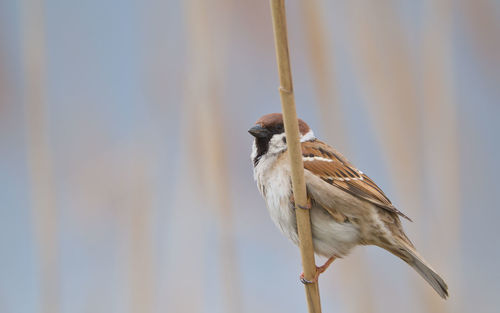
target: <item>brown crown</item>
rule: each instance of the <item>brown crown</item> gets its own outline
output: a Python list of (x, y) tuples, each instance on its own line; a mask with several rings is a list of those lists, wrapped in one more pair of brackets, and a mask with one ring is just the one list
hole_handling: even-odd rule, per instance
[[(272, 113), (263, 116), (257, 120), (256, 124), (257, 124), (265, 128), (271, 127), (275, 127), (279, 125), (283, 125), (283, 118), (281, 113)], [(302, 135), (305, 135), (310, 129), (308, 125), (301, 119), (298, 119), (299, 125), (299, 130)]]

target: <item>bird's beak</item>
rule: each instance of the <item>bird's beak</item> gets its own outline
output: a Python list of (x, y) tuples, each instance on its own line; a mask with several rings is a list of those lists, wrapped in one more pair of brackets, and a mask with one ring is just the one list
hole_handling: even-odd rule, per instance
[(269, 131), (261, 126), (260, 125), (256, 125), (248, 130), (249, 133), (253, 136), (257, 138), (263, 138), (268, 136), (269, 135)]

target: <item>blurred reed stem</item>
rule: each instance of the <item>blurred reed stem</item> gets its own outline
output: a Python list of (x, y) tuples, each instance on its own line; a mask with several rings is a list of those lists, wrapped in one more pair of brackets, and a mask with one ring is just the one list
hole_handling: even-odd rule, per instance
[[(280, 86), (279, 90), (280, 94), (286, 135), (287, 139), (288, 151), (291, 167), (291, 176), (294, 200), (295, 200), (297, 225), (299, 238), (299, 245), (301, 253), (304, 276), (307, 280), (312, 281), (316, 273), (316, 269), (312, 236), (309, 210), (301, 209), (300, 206), (304, 207), (308, 205), (304, 175), (301, 146), (299, 139), (298, 123), (294, 99), (287, 33), (286, 16), (284, 0), (270, 0), (272, 17)], [(321, 307), (319, 293), (318, 282), (305, 285), (306, 295), (309, 313), (317, 313), (321, 312)]]
[(55, 205), (54, 184), (52, 160), (49, 142), (45, 88), (46, 88), (45, 55), (45, 39), (44, 4), (43, 0), (24, 0), (21, 5), (22, 15), (21, 23), (23, 31), (22, 35), (24, 75), (24, 100), (26, 113), (27, 141), (27, 158), (31, 192), (32, 221), (35, 235), (34, 242), (38, 257), (39, 289), (41, 297), (41, 313), (56, 313), (60, 311), (60, 296), (57, 235), (57, 215)]
[[(346, 155), (349, 155), (350, 149), (347, 138), (347, 126), (345, 122), (345, 115), (341, 108), (337, 94), (336, 81), (334, 67), (335, 52), (331, 46), (331, 35), (322, 10), (320, 1), (316, 0), (300, 1), (303, 19), (306, 32), (305, 36), (309, 58), (309, 62), (311, 66), (315, 90), (317, 95), (321, 126), (327, 142), (333, 142), (336, 147)], [(360, 250), (349, 256), (349, 262), (338, 264), (340, 279), (338, 283), (342, 288), (343, 298), (353, 299), (347, 303), (346, 311), (354, 312), (369, 312), (373, 307), (373, 295), (372, 291), (374, 286), (366, 258), (366, 251)], [(357, 284), (351, 279), (356, 275), (363, 276), (364, 284)], [(352, 295), (361, 294), (365, 295), (364, 300), (360, 301)]]
[[(457, 203), (454, 199), (458, 180), (447, 186), (447, 178), (434, 176), (449, 175), (449, 179), (457, 179), (456, 172), (457, 157), (453, 106), (451, 102), (448, 77), (450, 69), (443, 67), (449, 57), (446, 46), (448, 45), (447, 30), (449, 18), (446, 5), (442, 3), (430, 6), (428, 14), (436, 15), (426, 19), (424, 39), (423, 107), (419, 103), (417, 73), (409, 66), (413, 63), (410, 51), (403, 34), (404, 27), (397, 18), (396, 3), (373, 4), (368, 1), (361, 7), (355, 4), (352, 11), (360, 15), (352, 19), (355, 32), (353, 49), (358, 54), (360, 75), (365, 81), (364, 85), (368, 86), (369, 102), (377, 105), (368, 105), (385, 155), (388, 160), (395, 185), (403, 200), (400, 206), (403, 211), (409, 210), (409, 215), (419, 222), (418, 235), (410, 234), (416, 243), (425, 242), (423, 231), (426, 219), (433, 208), (432, 201), (429, 201), (429, 190), (423, 190), (427, 182), (441, 181), (437, 188), (443, 188), (444, 193), (439, 192), (438, 203), (456, 210)], [(425, 285), (418, 281), (418, 289), (427, 312), (445, 312), (446, 308), (441, 300)], [(437, 237), (449, 230), (448, 222), (443, 219), (443, 223), (430, 223), (439, 228), (434, 230)], [(437, 256), (442, 248), (438, 241), (430, 238), (432, 255)], [(448, 148), (437, 147), (448, 140), (452, 140)], [(434, 207), (435, 211), (448, 211), (441, 207)], [(414, 224), (409, 224), (407, 228), (415, 228)], [(422, 254), (426, 255), (425, 249), (421, 247)], [(440, 124), (441, 119), (445, 120), (444, 125)], [(432, 156), (426, 154), (426, 149)], [(440, 164), (447, 169), (440, 168)]]
[(326, 142), (334, 142), (337, 149), (344, 152), (349, 150), (345, 134), (346, 128), (344, 121), (344, 117), (337, 93), (334, 65), (334, 51), (331, 46), (332, 42), (330, 38), (331, 34), (326, 24), (326, 20), (322, 14), (321, 6), (318, 0), (311, 0), (307, 1), (300, 1), (300, 11), (302, 15), (304, 24), (306, 45), (312, 72), (312, 76), (314, 83), (315, 92), (318, 97), (319, 118)]
[[(208, 200), (207, 203), (215, 209), (215, 213), (218, 220), (218, 239), (220, 244), (219, 257), (219, 262), (224, 297), (223, 299), (226, 312), (238, 312), (242, 310), (241, 297), (240, 282), (236, 256), (236, 252), (235, 229), (233, 223), (233, 213), (230, 196), (232, 192), (228, 167), (229, 163), (225, 152), (230, 149), (226, 144), (227, 140), (220, 140), (224, 137), (225, 131), (223, 125), (227, 125), (222, 118), (223, 115), (220, 108), (222, 101), (216, 94), (212, 94), (209, 98), (208, 104), (202, 102), (197, 105), (197, 119), (200, 123), (198, 129), (197, 137), (203, 142), (201, 151), (198, 162), (205, 164), (203, 179), (205, 188), (203, 188)], [(206, 106), (210, 103), (210, 107)]]
[(363, 86), (367, 86), (365, 104), (374, 125), (383, 156), (387, 160), (389, 173), (393, 178), (395, 190), (402, 196), (402, 210), (407, 212), (415, 220), (419, 219), (419, 213), (421, 206), (421, 199), (423, 194), (420, 181), (422, 169), (419, 149), (417, 143), (421, 141), (418, 118), (420, 114), (418, 108), (416, 82), (409, 67), (411, 63), (408, 50), (402, 32), (403, 27), (395, 15), (395, 9), (391, 3), (377, 4), (368, 1), (364, 1), (360, 3), (354, 2), (349, 5), (352, 15), (349, 20), (351, 29), (353, 29), (353, 52), (358, 61), (356, 67)]
[(500, 21), (497, 10), (495, 6), (495, 1), (487, 0), (477, 0), (473, 1), (457, 1), (452, 3), (458, 8), (453, 12), (458, 12), (463, 15), (461, 23), (465, 30), (467, 39), (472, 41), (471, 46), (476, 49), (480, 54), (478, 61), (485, 61), (485, 68), (488, 72), (494, 69), (493, 73), (496, 73), (498, 78), (498, 71), (500, 63), (500, 40), (498, 35), (500, 32)]
[(132, 313), (143, 313), (154, 312), (154, 296), (155, 294), (153, 248), (152, 235), (152, 203), (153, 197), (152, 193), (153, 187), (149, 174), (150, 170), (148, 164), (150, 164), (147, 159), (141, 158), (134, 161), (132, 166), (130, 166), (131, 180), (129, 183), (132, 187), (129, 211), (129, 222), (126, 226), (130, 236), (128, 241), (130, 245), (128, 250), (130, 254), (128, 257), (129, 263), (129, 269), (130, 305)]
[[(385, 2), (375, 3), (367, 0), (359, 2), (349, 2), (349, 10), (352, 15), (349, 19), (353, 35), (352, 51), (358, 61), (356, 65), (361, 82), (361, 86), (366, 86), (366, 98), (364, 102), (374, 125), (383, 157), (387, 162), (387, 167), (392, 178), (393, 184), (399, 198), (395, 200), (396, 205), (416, 221), (422, 221), (422, 223), (404, 225), (417, 245), (422, 240), (423, 213), (425, 194), (423, 188), (423, 155), (420, 148), (423, 144), (419, 119), (420, 113), (418, 100), (417, 81), (411, 67), (412, 61), (410, 55), (410, 51), (404, 36), (404, 26), (398, 18), (395, 2)], [(413, 275), (411, 279), (420, 292), (429, 297), (435, 295), (425, 290), (427, 286), (417, 280), (417, 276)]]
[[(426, 241), (431, 247), (432, 256), (437, 261), (435, 267), (459, 276), (458, 270), (460, 259), (458, 253), (460, 233), (460, 213), (459, 192), (460, 186), (458, 120), (454, 94), (452, 74), (452, 2), (448, 0), (428, 0), (424, 2), (426, 23), (423, 30), (422, 59), (423, 77), (422, 81), (423, 125), (422, 129), (425, 142), (425, 164), (427, 180), (430, 184), (427, 208), (433, 212), (433, 220), (428, 223), (431, 227)], [(441, 298), (426, 296), (427, 311), (444, 312), (449, 310)]]
[(187, 82), (189, 115), (191, 119), (186, 125), (195, 125), (189, 129), (191, 141), (200, 143), (189, 147), (192, 158), (192, 162), (198, 169), (194, 172), (198, 176), (192, 181), (197, 181), (196, 188), (203, 193), (203, 205), (214, 211), (207, 214), (214, 217), (218, 225), (218, 239), (220, 248), (218, 252), (223, 300), (223, 307), (225, 312), (239, 312), (243, 309), (240, 278), (236, 255), (235, 231), (231, 198), (232, 191), (229, 168), (230, 164), (226, 154), (230, 149), (225, 138), (228, 132), (226, 128), (231, 126), (229, 122), (224, 120), (224, 105), (226, 101), (222, 95), (227, 93), (224, 90), (224, 72), (226, 68), (226, 62), (223, 54), (225, 48), (228, 44), (228, 30), (230, 26), (225, 18), (219, 16), (220, 10), (232, 11), (229, 1), (222, 0), (215, 1), (209, 6), (202, 0), (191, 0), (188, 5), (189, 51), (190, 76)]

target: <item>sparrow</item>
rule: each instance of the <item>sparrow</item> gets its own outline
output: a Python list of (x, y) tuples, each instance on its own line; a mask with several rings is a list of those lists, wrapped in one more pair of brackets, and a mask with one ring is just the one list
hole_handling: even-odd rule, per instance
[[(354, 166), (340, 153), (332, 147), (316, 138), (309, 126), (303, 120), (298, 119), (299, 131), (308, 201), (314, 250), (317, 255), (329, 258), (323, 266), (317, 267), (314, 282), (335, 259), (347, 256), (354, 247), (360, 245), (373, 245), (383, 248), (404, 261), (426, 280), (442, 298), (446, 299), (448, 295), (448, 288), (445, 282), (417, 252), (414, 246), (403, 230), (400, 218), (410, 219), (395, 207), (381, 189), (365, 174)], [(249, 131), (254, 138), (251, 156), (255, 180), (259, 190), (265, 201), (272, 220), (285, 236), (298, 246), (299, 242), (291, 180), (290, 165), (282, 115), (278, 113), (263, 115)], [(313, 283), (306, 280), (302, 273), (301, 278), (302, 283)]]

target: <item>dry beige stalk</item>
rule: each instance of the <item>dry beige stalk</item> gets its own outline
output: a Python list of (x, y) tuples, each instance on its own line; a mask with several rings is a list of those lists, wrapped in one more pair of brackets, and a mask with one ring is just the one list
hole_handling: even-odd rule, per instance
[[(450, 263), (459, 262), (460, 258), (456, 257), (458, 253), (458, 238), (460, 238), (460, 212), (459, 193), (460, 185), (458, 123), (458, 115), (454, 97), (452, 67), (452, 0), (428, 0), (425, 7), (426, 25), (423, 34), (422, 54), (423, 58), (422, 66), (423, 72), (422, 88), (423, 104), (423, 131), (426, 148), (425, 167), (427, 171), (427, 180), (432, 182), (439, 187), (439, 194), (429, 194), (427, 208), (435, 213), (432, 221), (428, 222), (434, 249), (430, 250), (437, 261), (435, 267), (450, 270)], [(446, 312), (450, 310), (446, 303), (434, 296), (425, 296), (426, 312)], [(456, 268), (460, 264), (454, 264)]]
[(189, 0), (186, 7), (189, 21), (188, 28), (189, 32), (188, 41), (190, 48), (188, 57), (191, 65), (189, 78), (186, 85), (187, 91), (186, 106), (190, 116), (196, 120), (195, 127), (191, 127), (186, 132), (200, 143), (190, 154), (192, 158), (192, 164), (198, 164), (197, 175), (200, 185), (199, 192), (204, 194), (205, 205), (215, 211), (209, 214), (216, 217), (220, 225), (218, 229), (219, 251), (219, 262), (221, 277), (224, 312), (238, 312), (242, 310), (242, 306), (239, 274), (236, 255), (235, 229), (233, 223), (233, 210), (230, 196), (232, 187), (230, 180), (227, 157), (223, 152), (229, 150), (225, 141), (217, 139), (222, 138), (227, 131), (223, 116), (224, 99), (223, 76), (226, 63), (224, 56), (225, 48), (228, 44), (227, 33), (230, 28), (226, 19), (222, 18), (217, 14), (221, 9), (230, 10), (230, 3), (225, 0), (218, 0), (208, 5), (202, 0)]
[(56, 313), (60, 311), (60, 292), (58, 264), (57, 227), (51, 151), (49, 145), (47, 124), (47, 112), (45, 100), (45, 49), (43, 0), (27, 0), (22, 2), (23, 48), (23, 57), (25, 81), (24, 87), (27, 135), (27, 154), (31, 192), (31, 201), (34, 229), (34, 240), (39, 258), (38, 263), (40, 276), (41, 308), (41, 313)]
[[(368, 111), (373, 120), (384, 156), (390, 164), (390, 173), (397, 184), (395, 186), (401, 196), (400, 206), (415, 220), (423, 220), (423, 211), (426, 207), (427, 201), (423, 187), (423, 174), (428, 168), (423, 159), (422, 146), (428, 141), (421, 133), (436, 135), (430, 128), (427, 133), (422, 128), (420, 117), (421, 113), (419, 98), (418, 81), (412, 63), (412, 54), (403, 34), (404, 27), (399, 19), (394, 3), (375, 3), (368, 1), (350, 3), (352, 27), (354, 31), (353, 42), (353, 52), (359, 61), (356, 65), (359, 71), (359, 76), (367, 88), (368, 100)], [(448, 40), (445, 33), (437, 34), (443, 38), (432, 38), (438, 27), (445, 27), (447, 17), (444, 15), (435, 19), (434, 24), (429, 26), (426, 40), (430, 45), (425, 48), (429, 54), (438, 53), (430, 58), (426, 56), (424, 67), (438, 67), (432, 70), (438, 78), (424, 76), (424, 102), (433, 101), (430, 97), (441, 98), (449, 104), (450, 99), (445, 99), (448, 95), (443, 94), (443, 90), (436, 90), (434, 84), (444, 87), (447, 83), (441, 80), (446, 78), (439, 68), (442, 60), (434, 59), (447, 52), (433, 49), (447, 49), (435, 43), (441, 40)], [(427, 303), (426, 312), (444, 312), (442, 301), (440, 306), (434, 305), (437, 301), (435, 295), (418, 281), (418, 290), (423, 296), (421, 303)], [(408, 224), (406, 228), (414, 228), (417, 232), (413, 231), (412, 237), (417, 244), (422, 241), (422, 229), (416, 229), (416, 224)], [(435, 118), (441, 115), (427, 116), (432, 112), (430, 107), (425, 106), (423, 112), (424, 118)], [(438, 110), (446, 111), (453, 115), (452, 109), (441, 106)], [(449, 116), (448, 127), (453, 127), (453, 116)], [(433, 120), (429, 120), (429, 127), (437, 126)], [(452, 134), (444, 135), (452, 140)], [(454, 159), (449, 162), (454, 168)]]
[[(346, 136), (347, 126), (345, 122), (346, 117), (341, 108), (341, 104), (337, 94), (334, 61), (333, 63), (335, 49), (331, 47), (332, 41), (325, 16), (319, 0), (301, 1), (301, 12), (303, 16), (306, 35), (305, 37), (308, 49), (309, 61), (311, 67), (315, 90), (318, 97), (318, 105), (320, 117), (320, 125), (326, 142), (333, 142), (336, 148), (348, 155), (350, 150)], [(342, 262), (338, 264), (340, 278), (338, 282), (342, 287), (343, 298), (349, 299), (345, 310), (349, 312), (369, 312), (373, 307), (374, 299), (372, 290), (374, 285), (366, 258), (367, 254), (365, 250), (359, 250), (349, 256), (349, 262)], [(355, 276), (363, 277), (365, 283), (359, 284), (351, 279)], [(360, 301), (356, 298), (356, 294), (365, 294), (364, 300)]]
[(308, 1), (300, 1), (302, 14), (304, 23), (306, 45), (311, 68), (315, 91), (317, 95), (320, 123), (323, 139), (327, 142), (333, 142), (339, 151), (348, 151), (348, 145), (345, 139), (346, 126), (344, 122), (344, 118), (340, 103), (336, 86), (334, 56), (335, 50), (331, 48), (332, 42), (326, 19), (323, 15), (321, 4), (319, 0), (310, 0)]
[[(304, 273), (306, 279), (312, 281), (316, 271), (313, 242), (312, 237), (309, 211), (298, 207), (307, 205), (307, 197), (305, 183), (301, 148), (299, 139), (298, 124), (293, 91), (292, 79), (289, 55), (285, 9), (284, 0), (270, 0), (271, 10), (280, 83), (280, 92), (285, 129), (288, 145), (288, 151), (291, 164), (291, 171), (293, 191), (296, 206), (296, 214), (300, 248)], [(306, 284), (305, 287), (309, 313), (317, 313), (321, 312), (321, 308), (318, 285), (317, 282), (312, 284)]]

